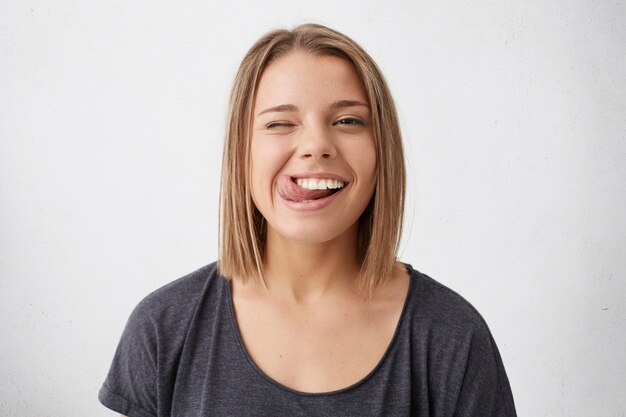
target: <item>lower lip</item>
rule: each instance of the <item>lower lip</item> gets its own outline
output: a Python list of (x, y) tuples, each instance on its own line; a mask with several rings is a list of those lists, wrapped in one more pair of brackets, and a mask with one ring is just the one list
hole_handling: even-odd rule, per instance
[(342, 188), (341, 190), (326, 197), (315, 200), (308, 202), (298, 202), (281, 198), (281, 199), (286, 206), (294, 210), (299, 211), (308, 211), (319, 210), (329, 205), (336, 199), (338, 195), (342, 193), (345, 188)]

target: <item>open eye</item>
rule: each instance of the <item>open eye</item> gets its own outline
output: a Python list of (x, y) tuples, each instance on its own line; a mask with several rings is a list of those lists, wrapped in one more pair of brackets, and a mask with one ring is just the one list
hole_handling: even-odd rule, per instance
[(339, 119), (335, 123), (335, 124), (340, 125), (345, 125), (349, 126), (354, 125), (361, 126), (366, 125), (364, 121), (358, 118), (354, 117), (347, 117)]

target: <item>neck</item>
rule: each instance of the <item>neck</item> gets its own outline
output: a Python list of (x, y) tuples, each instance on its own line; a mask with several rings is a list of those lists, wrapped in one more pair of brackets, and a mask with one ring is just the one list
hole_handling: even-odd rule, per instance
[(342, 292), (354, 293), (358, 284), (357, 280), (360, 267), (357, 254), (358, 224), (355, 224), (344, 233), (331, 241), (319, 243), (301, 242), (290, 240), (282, 236), (268, 226), (265, 250), (264, 269), (270, 284), (270, 293), (287, 301), (299, 304), (313, 302), (332, 293), (336, 294)]

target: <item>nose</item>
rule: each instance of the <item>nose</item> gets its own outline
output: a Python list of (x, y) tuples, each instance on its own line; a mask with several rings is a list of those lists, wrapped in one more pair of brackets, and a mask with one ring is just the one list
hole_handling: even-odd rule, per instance
[(308, 128), (303, 130), (299, 141), (299, 153), (301, 158), (306, 159), (333, 159), (337, 156), (337, 152), (332, 134), (326, 126), (309, 126)]

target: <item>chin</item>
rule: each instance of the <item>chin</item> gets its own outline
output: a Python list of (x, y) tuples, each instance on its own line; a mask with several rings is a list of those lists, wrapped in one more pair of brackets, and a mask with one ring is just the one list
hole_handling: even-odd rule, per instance
[(282, 237), (295, 242), (315, 244), (323, 243), (331, 241), (345, 234), (350, 227), (349, 226), (341, 227), (338, 225), (325, 224), (321, 225), (314, 222), (310, 222), (306, 224), (294, 225), (283, 225), (282, 227), (273, 229)]

